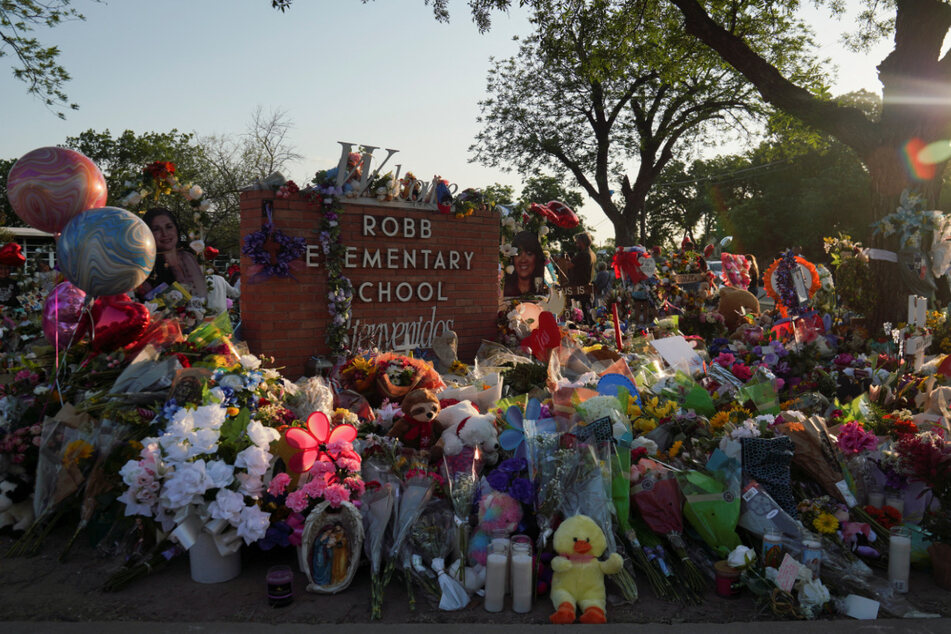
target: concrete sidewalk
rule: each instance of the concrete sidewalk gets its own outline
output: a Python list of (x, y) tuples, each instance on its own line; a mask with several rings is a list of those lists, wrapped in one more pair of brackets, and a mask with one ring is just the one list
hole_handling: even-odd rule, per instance
[(95, 634), (247, 634), (254, 632), (279, 632), (283, 634), (313, 634), (322, 627), (333, 628), (333, 634), (442, 634), (450, 630), (454, 634), (501, 634), (517, 628), (522, 632), (529, 630), (531, 634), (556, 634), (567, 629), (583, 628), (589, 632), (594, 628), (603, 634), (630, 634), (634, 627), (638, 634), (757, 634), (768, 629), (769, 634), (802, 634), (808, 632), (828, 632), (833, 629), (836, 634), (901, 634), (906, 633), (951, 634), (951, 618), (936, 619), (877, 620), (871, 621), (839, 620), (752, 622), (718, 624), (688, 623), (671, 625), (655, 624), (608, 623), (602, 626), (567, 626), (516, 624), (378, 624), (357, 623), (351, 624), (280, 624), (224, 622), (210, 623), (178, 623), (126, 621), (68, 623), (60, 622), (11, 622), (0, 625), (4, 633)]

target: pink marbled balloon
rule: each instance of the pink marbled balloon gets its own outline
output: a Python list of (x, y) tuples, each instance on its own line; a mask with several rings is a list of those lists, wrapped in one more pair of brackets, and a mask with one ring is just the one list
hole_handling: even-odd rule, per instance
[(51, 233), (60, 233), (68, 221), (85, 210), (104, 206), (107, 199), (107, 186), (102, 172), (88, 157), (76, 151), (57, 147), (42, 147), (27, 153), (16, 162), (9, 172), (7, 183), (7, 196), (14, 210), (21, 219), (33, 227)]

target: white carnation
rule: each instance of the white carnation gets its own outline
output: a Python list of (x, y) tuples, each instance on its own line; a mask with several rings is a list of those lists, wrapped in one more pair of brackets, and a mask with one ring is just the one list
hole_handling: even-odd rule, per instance
[(177, 509), (187, 506), (202, 496), (209, 487), (209, 482), (205, 470), (205, 464), (202, 459), (194, 462), (177, 465), (174, 471), (167, 476), (161, 497), (165, 506), (170, 509)]
[(268, 514), (256, 506), (249, 506), (242, 509), (240, 516), (240, 521), (237, 527), (237, 532), (239, 536), (243, 538), (246, 544), (250, 544), (259, 540), (265, 536), (270, 520), (269, 512)]
[(208, 507), (208, 512), (213, 519), (222, 519), (227, 521), (232, 525), (237, 526), (240, 520), (241, 513), (245, 507), (244, 502), (244, 497), (239, 493), (226, 489), (222, 489), (217, 492), (215, 500), (210, 503)]
[(259, 477), (263, 476), (270, 469), (270, 454), (263, 448), (257, 446), (253, 446), (245, 449), (238, 454), (235, 463), (236, 467), (246, 469), (249, 474)]
[(254, 370), (260, 367), (261, 363), (260, 359), (255, 356), (251, 354), (245, 354), (240, 356), (239, 360), (243, 368), (247, 370)]
[(221, 488), (226, 487), (234, 481), (234, 466), (229, 464), (222, 460), (209, 461), (206, 465), (206, 472), (209, 482), (209, 488)]
[(279, 439), (281, 435), (275, 429), (266, 427), (256, 420), (251, 420), (246, 430), (249, 438), (253, 444), (266, 450), (271, 443)]

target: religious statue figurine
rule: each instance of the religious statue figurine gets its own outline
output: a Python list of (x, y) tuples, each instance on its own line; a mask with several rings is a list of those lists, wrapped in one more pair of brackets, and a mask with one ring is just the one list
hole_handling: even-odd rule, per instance
[(348, 572), (350, 560), (349, 545), (349, 540), (342, 525), (336, 524), (332, 532), (333, 539), (332, 572), (331, 578), (334, 585), (342, 582), (346, 579)]

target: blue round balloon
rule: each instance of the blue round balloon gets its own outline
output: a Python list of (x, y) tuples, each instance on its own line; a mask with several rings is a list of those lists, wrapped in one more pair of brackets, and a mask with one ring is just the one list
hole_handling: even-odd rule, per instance
[(140, 285), (150, 273), (154, 265), (156, 250), (153, 234), (148, 226), (136, 215), (126, 210), (114, 207), (103, 207), (88, 210), (72, 218), (64, 228), (57, 242), (57, 254), (59, 266), (65, 277), (74, 285), (94, 297), (126, 293)]

